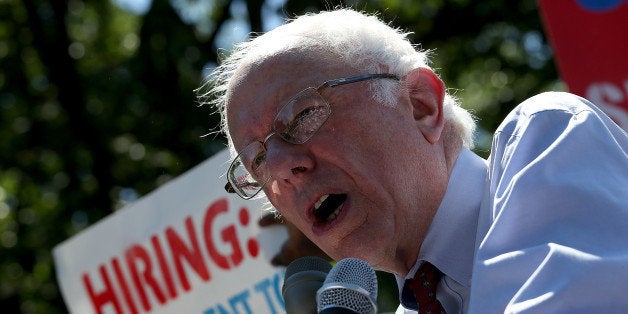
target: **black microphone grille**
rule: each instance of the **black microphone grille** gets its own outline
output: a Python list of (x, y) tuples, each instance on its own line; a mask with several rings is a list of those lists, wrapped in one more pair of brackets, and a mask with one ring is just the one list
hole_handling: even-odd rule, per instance
[(365, 261), (355, 258), (347, 258), (338, 262), (331, 270), (318, 294), (318, 307), (319, 311), (326, 308), (335, 307), (350, 309), (358, 313), (375, 313), (377, 308), (376, 302), (377, 296), (377, 277), (373, 268)]
[(290, 263), (286, 269), (284, 276), (285, 278), (289, 278), (293, 274), (303, 271), (318, 271), (328, 273), (333, 268), (329, 262), (322, 258), (314, 256), (307, 256), (296, 259)]

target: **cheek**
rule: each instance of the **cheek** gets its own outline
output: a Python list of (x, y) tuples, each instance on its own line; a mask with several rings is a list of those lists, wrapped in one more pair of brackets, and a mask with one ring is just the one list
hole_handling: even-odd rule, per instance
[[(283, 196), (280, 190), (276, 188), (276, 182), (274, 185), (272, 180), (265, 189), (269, 189), (266, 192), (267, 198), (273, 206), (280, 214), (280, 215), (291, 223), (299, 226), (300, 220), (297, 213), (294, 209), (296, 206), (290, 200)], [(278, 191), (278, 193), (274, 193), (270, 192), (274, 189)]]
[(406, 122), (400, 119), (382, 123), (378, 120), (378, 124), (370, 123), (375, 121), (362, 120), (359, 128), (338, 128), (339, 132), (329, 141), (343, 156), (349, 156), (351, 163), (373, 172), (390, 171), (404, 166), (398, 163), (406, 163), (409, 161), (404, 159), (417, 147), (417, 134)]

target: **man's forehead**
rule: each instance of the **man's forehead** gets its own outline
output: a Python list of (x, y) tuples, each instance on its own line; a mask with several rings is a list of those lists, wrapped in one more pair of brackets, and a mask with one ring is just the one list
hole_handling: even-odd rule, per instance
[(240, 141), (247, 142), (263, 136), (271, 129), (272, 119), (283, 103), (290, 97), (297, 92), (299, 88), (304, 88), (313, 83), (317, 82), (316, 73), (313, 69), (315, 63), (312, 58), (299, 58), (294, 54), (283, 54), (264, 58), (241, 65), (235, 72), (229, 84), (226, 96), (226, 106), (227, 120), (232, 139), (236, 145), (241, 145)]
[(285, 55), (270, 57), (243, 64), (235, 71), (229, 83), (226, 96), (226, 104), (228, 113), (235, 106), (238, 111), (240, 102), (249, 102), (252, 100), (262, 101), (267, 100), (277, 100), (281, 98), (281, 94), (287, 87), (288, 83), (294, 82), (299, 79), (303, 80), (307, 79), (311, 66), (303, 60), (299, 60), (292, 56)]
[(308, 87), (314, 87), (333, 76), (333, 73), (347, 72), (340, 70), (348, 68), (339, 62), (337, 58), (333, 58), (328, 54), (317, 51), (293, 50), (288, 50), (272, 55), (268, 55), (244, 62), (237, 68), (229, 83), (226, 96), (228, 111), (233, 103), (237, 103), (242, 93), (254, 93), (256, 97), (278, 101)]
[[(227, 121), (231, 134), (235, 131), (247, 133), (261, 125), (264, 132), (269, 132), (272, 119), (281, 106), (300, 91), (308, 87), (315, 87), (327, 80), (355, 73), (350, 67), (342, 62), (340, 58), (318, 48), (292, 48), (270, 54), (266, 53), (243, 61), (234, 72), (227, 89), (226, 98), (226, 104)], [(256, 116), (254, 125), (242, 126), (240, 123), (246, 120), (250, 125), (249, 116)], [(254, 134), (258, 136), (264, 136), (265, 134)]]
[(273, 78), (269, 75), (290, 75), (300, 70), (310, 72), (309, 74), (315, 74), (309, 71), (313, 67), (319, 68), (331, 67), (331, 62), (336, 62), (337, 58), (332, 58), (326, 57), (326, 54), (320, 52), (303, 49), (296, 50), (292, 49), (283, 51), (270, 55), (262, 55), (244, 60), (234, 73), (232, 80), (233, 83), (240, 84), (244, 81), (250, 80), (253, 78), (259, 77), (267, 80)]

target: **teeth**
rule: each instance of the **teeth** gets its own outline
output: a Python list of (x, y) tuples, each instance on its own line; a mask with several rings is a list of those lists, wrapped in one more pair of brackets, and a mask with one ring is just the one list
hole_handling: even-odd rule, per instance
[[(322, 206), (328, 199), (332, 195), (328, 194), (322, 196), (318, 199), (314, 205), (314, 213), (318, 218), (329, 222), (337, 218), (340, 212), (343, 205), (344, 199), (340, 200), (341, 199), (331, 200), (330, 199), (331, 203), (325, 206), (328, 208), (321, 208)], [(335, 203), (339, 205), (330, 212), (332, 209), (330, 206)], [(335, 197), (343, 197), (338, 195)], [(344, 198), (346, 199), (346, 195)], [(340, 203), (337, 202), (340, 201)]]
[(334, 212), (330, 214), (326, 220), (329, 221), (331, 221), (337, 217), (340, 212), (340, 209), (342, 205), (340, 206), (338, 206)]
[(321, 205), (329, 196), (330, 195), (323, 195), (314, 205), (314, 209), (317, 210), (318, 210)]

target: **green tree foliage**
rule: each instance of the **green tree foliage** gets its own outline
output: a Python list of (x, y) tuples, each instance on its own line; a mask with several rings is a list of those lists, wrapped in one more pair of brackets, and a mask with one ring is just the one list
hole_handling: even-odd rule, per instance
[(233, 41), (242, 40), (246, 33), (264, 31), (279, 23), (277, 17), (330, 8), (339, 5), (370, 11), (377, 10), (395, 25), (413, 32), (412, 39), (424, 49), (433, 50), (434, 66), (464, 104), (481, 119), (478, 153), (486, 155), (490, 133), (509, 110), (527, 96), (548, 89), (561, 89), (542, 28), (535, 2), (524, 0), (510, 1), (426, 0), (318, 1), (292, 0), (153, 0), (146, 11), (134, 12), (108, 1), (84, 0), (56, 1), (34, 0), (2, 0), (0, 5), (0, 301), (5, 313), (67, 313), (56, 282), (51, 252), (53, 247), (109, 214), (187, 170), (224, 147), (224, 139), (215, 132), (219, 119), (211, 108), (197, 107), (193, 90), (198, 87), (205, 72), (218, 62), (217, 46), (227, 50)]

